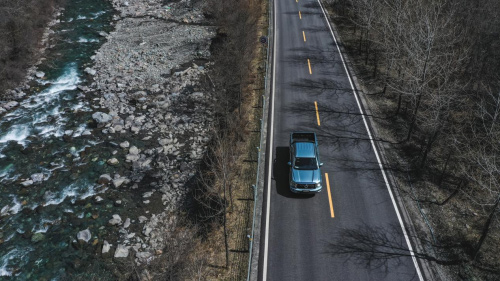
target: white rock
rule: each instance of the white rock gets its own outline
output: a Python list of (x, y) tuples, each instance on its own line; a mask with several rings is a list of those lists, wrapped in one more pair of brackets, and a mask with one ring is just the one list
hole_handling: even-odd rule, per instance
[(44, 175), (41, 173), (37, 173), (32, 175), (31, 174), (31, 178), (34, 184), (35, 183), (42, 182), (44, 179)]
[(119, 162), (116, 158), (112, 158), (108, 160), (107, 159), (107, 163), (110, 165), (115, 165), (119, 163)]
[(102, 254), (105, 254), (109, 252), (111, 247), (111, 244), (108, 243), (108, 241), (104, 240), (102, 250)]
[(144, 216), (139, 216), (138, 219), (140, 223), (142, 223), (148, 219)]
[(143, 234), (146, 236), (150, 236), (149, 235), (153, 229), (151, 227), (147, 226), (145, 226), (143, 230)]
[(131, 148), (130, 146), (129, 153), (129, 154), (136, 155), (138, 155), (140, 151), (139, 150), (136, 146), (132, 146)]
[(91, 231), (90, 233), (89, 229), (88, 229), (78, 232), (77, 237), (78, 240), (82, 240), (87, 243), (91, 238)]
[(130, 180), (124, 177), (123, 177), (113, 180), (113, 184), (115, 188), (117, 188), (122, 185), (125, 184), (129, 183), (130, 181)]
[(129, 252), (129, 246), (126, 246), (122, 244), (119, 244), (117, 247), (117, 248), (114, 255), (115, 258), (124, 258), (128, 256)]
[(43, 78), (45, 75), (45, 73), (41, 71), (39, 71), (35, 73), (35, 76), (38, 78)]
[(19, 105), (20, 104), (16, 101), (10, 101), (2, 105), (3, 108), (7, 110), (10, 110), (15, 107)]
[(33, 184), (33, 180), (27, 180), (21, 183), (21, 185), (25, 186), (23, 187), (31, 186)]
[(118, 214), (114, 214), (112, 219), (109, 220), (109, 224), (114, 225), (120, 224), (122, 223), (122, 219), (121, 218)]
[(126, 148), (130, 146), (128, 145), (130, 145), (128, 141), (123, 141), (125, 142), (120, 143), (120, 147), (122, 148)]
[(127, 218), (124, 223), (123, 226), (123, 228), (128, 228), (130, 226), (131, 222), (130, 218)]
[(89, 74), (93, 76), (94, 75), (96, 74), (96, 70), (87, 67), (84, 71)]

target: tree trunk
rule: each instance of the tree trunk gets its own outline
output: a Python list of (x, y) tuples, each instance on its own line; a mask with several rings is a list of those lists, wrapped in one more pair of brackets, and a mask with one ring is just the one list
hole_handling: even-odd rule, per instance
[(498, 196), (495, 202), (494, 206), (489, 215), (488, 219), (485, 224), (483, 228), (482, 233), (477, 245), (473, 256), (473, 260), (477, 260), (476, 259), (483, 244), (489, 232), (490, 226), (500, 201), (500, 196)]
[(417, 117), (419, 106), (420, 106), (421, 98), (421, 96), (423, 95), (419, 94), (417, 100), (417, 102), (412, 119), (407, 136), (406, 141), (409, 141), (413, 130), (414, 128)]

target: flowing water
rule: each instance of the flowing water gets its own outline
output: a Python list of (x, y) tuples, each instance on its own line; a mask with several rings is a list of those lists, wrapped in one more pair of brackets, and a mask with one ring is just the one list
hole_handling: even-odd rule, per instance
[[(116, 209), (110, 202), (96, 206), (93, 195), (106, 192), (106, 187), (97, 185), (96, 181), (100, 174), (118, 172), (104, 162), (111, 157), (113, 149), (98, 137), (91, 134), (91, 108), (89, 102), (76, 87), (86, 81), (82, 71), (90, 61), (90, 57), (101, 46), (105, 39), (98, 34), (102, 31), (109, 32), (113, 9), (106, 0), (67, 0), (65, 10), (58, 18), (62, 21), (54, 27), (56, 42), (54, 47), (47, 51), (48, 58), (38, 68), (47, 75), (32, 84), (28, 98), (21, 102), (19, 107), (0, 118), (0, 276), (11, 276), (16, 280), (55, 280), (69, 272), (77, 272), (82, 262), (92, 260), (87, 252), (78, 250), (74, 243), (77, 232), (88, 228), (92, 234), (91, 244), (96, 239), (107, 235), (107, 230), (103, 227)], [(34, 184), (24, 187), (21, 183), (33, 178)]]

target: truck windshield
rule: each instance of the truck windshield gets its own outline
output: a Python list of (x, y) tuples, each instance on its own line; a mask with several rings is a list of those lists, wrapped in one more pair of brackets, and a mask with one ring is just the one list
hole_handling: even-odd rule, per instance
[(296, 158), (295, 163), (295, 165), (294, 165), (296, 169), (307, 170), (313, 170), (318, 169), (318, 167), (317, 162), (315, 158)]

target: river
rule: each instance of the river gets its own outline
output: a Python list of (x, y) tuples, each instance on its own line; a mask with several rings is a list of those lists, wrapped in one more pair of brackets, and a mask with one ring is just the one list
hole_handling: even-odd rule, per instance
[(106, 164), (106, 160), (112, 156), (114, 148), (92, 132), (92, 109), (88, 99), (77, 89), (77, 85), (84, 85), (86, 80), (83, 70), (91, 61), (90, 57), (106, 40), (99, 33), (112, 31), (111, 21), (114, 11), (106, 0), (67, 0), (64, 10), (58, 18), (61, 22), (53, 26), (53, 38), (54, 46), (46, 51), (46, 58), (37, 70), (45, 72), (45, 77), (32, 82), (27, 98), (21, 102), (19, 107), (2, 117), (0, 123), (0, 276), (11, 276), (17, 280), (56, 280), (70, 272), (74, 273), (85, 268), (84, 264), (93, 262), (92, 252), (79, 250), (75, 235), (81, 230), (88, 229), (93, 233), (89, 244), (99, 245), (103, 237), (117, 231), (104, 227), (111, 216), (119, 207), (105, 201), (98, 205), (94, 197), (106, 191), (107, 187), (97, 184), (96, 180), (101, 174), (117, 172), (116, 168)]

